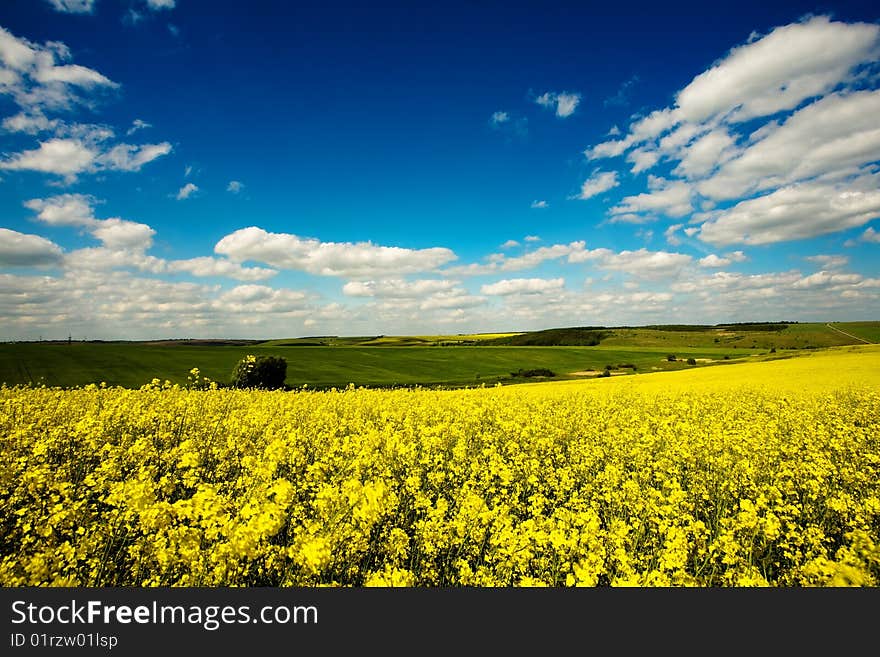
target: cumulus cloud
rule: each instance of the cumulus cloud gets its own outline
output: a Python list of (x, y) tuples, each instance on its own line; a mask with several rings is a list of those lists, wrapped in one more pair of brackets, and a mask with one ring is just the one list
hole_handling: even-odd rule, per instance
[(521, 246), (519, 245), (521, 244), (517, 241), (511, 239), (504, 242), (504, 243), (500, 245), (500, 248), (505, 249), (513, 248)]
[(43, 266), (57, 264), (62, 260), (62, 251), (60, 247), (49, 240), (33, 234), (27, 234), (4, 228), (0, 228), (0, 266), (20, 267)]
[(710, 254), (702, 258), (698, 261), (698, 265), (705, 268), (717, 268), (724, 267), (736, 262), (743, 262), (748, 259), (742, 251), (735, 251), (719, 256), (715, 254)]
[(535, 102), (544, 107), (555, 110), (556, 117), (564, 118), (571, 116), (575, 111), (580, 101), (581, 97), (580, 93), (559, 92), (547, 92), (535, 98)]
[(192, 183), (187, 183), (179, 189), (176, 195), (176, 200), (184, 200), (189, 198), (193, 194), (199, 190), (198, 186)]
[(348, 296), (359, 297), (408, 298), (418, 298), (444, 291), (449, 291), (456, 287), (458, 282), (453, 280), (437, 279), (425, 279), (412, 281), (397, 278), (393, 279), (358, 281), (347, 282), (343, 287), (343, 293)]
[(880, 27), (866, 23), (845, 23), (830, 20), (827, 16), (817, 16), (800, 22), (778, 27), (765, 36), (732, 50), (724, 59), (697, 77), (676, 96), (677, 112), (682, 119), (693, 122), (702, 121), (718, 115), (728, 115), (731, 121), (739, 122), (795, 108), (804, 100), (825, 94), (850, 75), (856, 66), (875, 54)]
[(88, 98), (82, 95), (84, 91), (93, 92), (102, 89), (116, 89), (119, 85), (95, 70), (80, 65), (64, 63), (71, 59), (70, 51), (65, 44), (58, 42), (47, 42), (42, 45), (17, 37), (4, 28), (0, 27), (0, 94), (10, 95), (13, 101), (22, 109), (31, 112), (49, 109), (67, 109), (77, 104), (89, 104)]
[(22, 132), (30, 135), (34, 135), (51, 130), (56, 130), (59, 126), (61, 122), (56, 119), (49, 120), (45, 115), (40, 112), (27, 113), (21, 112), (15, 115), (7, 117), (3, 120), (3, 128), (10, 132)]
[(617, 176), (617, 172), (594, 172), (582, 185), (580, 192), (575, 198), (585, 200), (594, 197), (619, 185)]
[(744, 149), (722, 166), (716, 174), (699, 185), (700, 193), (714, 199), (731, 199), (756, 191), (761, 191), (839, 171), (853, 170), (877, 160), (880, 153), (880, 131), (876, 119), (880, 112), (880, 91), (861, 91), (847, 94), (832, 94), (794, 113), (781, 126), (773, 126), (762, 139)]
[(22, 203), (25, 207), (37, 213), (36, 219), (46, 224), (54, 226), (79, 226), (90, 227), (97, 224), (97, 220), (94, 215), (93, 207), (98, 201), (94, 197), (80, 194), (63, 194), (43, 199), (32, 199)]
[(615, 254), (606, 249), (597, 249), (590, 252), (590, 258), (596, 261), (595, 266), (602, 269), (622, 272), (638, 277), (649, 279), (665, 278), (675, 276), (686, 266), (692, 262), (691, 256), (684, 254), (662, 251), (653, 251), (643, 248), (635, 251), (625, 250)]
[(77, 194), (63, 194), (43, 199), (30, 199), (23, 205), (36, 213), (35, 220), (50, 226), (62, 226), (82, 228), (103, 244), (99, 247), (88, 247), (69, 252), (64, 257), (64, 266), (78, 270), (104, 270), (118, 268), (131, 268), (156, 274), (187, 273), (199, 277), (223, 277), (245, 281), (263, 280), (277, 274), (277, 270), (257, 267), (246, 267), (224, 258), (200, 257), (183, 260), (168, 260), (145, 254), (151, 248), (156, 231), (148, 225), (115, 217), (101, 220), (95, 216), (94, 209), (100, 202), (92, 196)]
[(156, 232), (147, 225), (118, 218), (98, 219), (94, 216), (94, 206), (98, 202), (94, 197), (78, 194), (65, 194), (43, 199), (30, 199), (23, 205), (37, 213), (35, 219), (48, 225), (81, 227), (86, 229), (108, 249), (129, 249), (144, 250), (152, 246), (152, 237)]
[(146, 3), (149, 9), (156, 11), (161, 10), (168, 10), (173, 9), (176, 5), (176, 0), (146, 0)]
[(559, 278), (551, 279), (531, 278), (527, 279), (523, 278), (515, 279), (504, 279), (491, 284), (483, 285), (480, 293), (495, 296), (502, 296), (526, 294), (531, 295), (561, 290), (564, 286), (564, 278)]
[(67, 139), (52, 139), (41, 143), (39, 148), (25, 151), (9, 156), (0, 162), (0, 169), (11, 170), (28, 170), (61, 175), (70, 178), (92, 168), (98, 156), (97, 152), (77, 140)]
[(534, 200), (530, 206), (533, 209), (544, 209), (549, 207), (548, 201), (544, 200)]
[[(112, 130), (104, 126), (72, 123), (47, 116), (48, 112), (69, 110), (79, 105), (93, 106), (97, 92), (116, 89), (119, 85), (93, 69), (69, 62), (71, 55), (66, 45), (59, 42), (48, 42), (41, 45), (17, 37), (0, 27), (0, 94), (8, 95), (20, 109), (19, 113), (4, 119), (3, 126), (6, 130), (34, 135), (46, 132), (54, 133), (51, 137), (40, 140), (38, 146), (15, 153), (4, 153), (0, 161), (0, 170), (26, 170), (62, 176), (67, 183), (73, 183), (80, 174), (108, 170), (137, 171), (145, 164), (171, 151), (170, 143), (136, 145), (121, 143), (113, 145), (105, 143), (114, 136)], [(148, 124), (137, 119), (129, 133)], [(82, 6), (67, 1), (66, 7)]]
[[(880, 115), (880, 90), (864, 87), (876, 80), (865, 73), (880, 59), (880, 24), (835, 21), (827, 16), (813, 16), (750, 38), (748, 42), (736, 47), (678, 91), (673, 106), (655, 110), (634, 120), (626, 133), (585, 149), (586, 158), (597, 159), (625, 155), (634, 173), (650, 170), (662, 161), (669, 162), (673, 179), (656, 186), (657, 177), (648, 176), (649, 192), (628, 196), (610, 210), (611, 222), (642, 223), (654, 212), (677, 218), (693, 213), (695, 204), (705, 211), (692, 217), (694, 222), (708, 221), (698, 236), (713, 244), (740, 243), (757, 244), (803, 238), (864, 224), (867, 220), (860, 206), (872, 206), (871, 190), (863, 181), (874, 173), (880, 152), (880, 130), (875, 117)], [(834, 200), (822, 206), (820, 200), (802, 198), (819, 189), (832, 192)], [(733, 224), (750, 228), (750, 236), (728, 234)], [(733, 200), (735, 210), (712, 211), (716, 205)], [(758, 215), (748, 218), (740, 210), (755, 210)], [(834, 230), (834, 216), (841, 219)]]
[(692, 211), (693, 188), (687, 183), (682, 181), (671, 181), (651, 176), (649, 184), (652, 188), (650, 192), (624, 197), (621, 202), (610, 210), (610, 215), (617, 215), (638, 214), (647, 212), (652, 213), (657, 212), (676, 218), (684, 216)]
[(797, 184), (781, 188), (767, 195), (742, 201), (728, 209), (711, 213), (711, 218), (700, 226), (699, 236), (701, 240), (718, 245), (741, 243), (755, 245), (807, 238), (860, 226), (880, 215), (880, 191), (877, 184), (879, 176), (868, 176), (854, 182), (833, 184), (815, 182)]
[(240, 193), (244, 188), (244, 184), (239, 181), (235, 180), (231, 180), (227, 186), (226, 191), (231, 193), (236, 194)]
[(733, 49), (723, 59), (696, 77), (677, 94), (675, 107), (655, 111), (632, 124), (628, 135), (623, 139), (598, 145), (588, 151), (588, 156), (596, 158), (619, 155), (630, 147), (657, 137), (679, 124), (702, 124), (723, 120), (729, 123), (738, 123), (796, 108), (804, 101), (832, 92), (837, 85), (852, 77), (856, 68), (862, 63), (876, 58), (880, 26), (866, 23), (845, 23), (831, 20), (826, 16), (816, 16), (800, 22), (777, 27), (768, 34)]
[(302, 238), (292, 234), (268, 232), (258, 227), (252, 226), (234, 232), (221, 239), (215, 246), (215, 252), (227, 256), (234, 261), (252, 260), (283, 269), (297, 270), (324, 276), (342, 276), (352, 278), (369, 278), (386, 274), (403, 274), (430, 271), (455, 259), (456, 255), (449, 248), (437, 247), (422, 249), (412, 249), (376, 245), (371, 242), (347, 243), (323, 242), (313, 238)]

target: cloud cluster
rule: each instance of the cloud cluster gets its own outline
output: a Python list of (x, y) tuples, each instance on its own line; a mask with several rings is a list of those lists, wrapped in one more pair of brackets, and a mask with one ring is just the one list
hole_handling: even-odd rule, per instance
[[(169, 142), (136, 145), (125, 143), (111, 143), (115, 133), (105, 126), (71, 123), (59, 118), (49, 118), (48, 113), (69, 111), (79, 106), (92, 106), (102, 94), (118, 89), (119, 85), (93, 69), (70, 63), (71, 54), (65, 43), (47, 42), (42, 45), (17, 37), (0, 26), (0, 94), (9, 96), (20, 109), (20, 113), (3, 119), (4, 130), (33, 136), (49, 134), (40, 138), (36, 147), (13, 153), (4, 153), (0, 160), (0, 170), (26, 170), (62, 176), (68, 184), (74, 182), (80, 174), (107, 170), (137, 171), (146, 164), (172, 151)], [(72, 11), (87, 6), (82, 3), (61, 3)], [(135, 120), (131, 132), (150, 125), (141, 120)]]
[(692, 214), (698, 205), (734, 202), (730, 208), (693, 214), (691, 221), (702, 225), (696, 237), (713, 245), (764, 244), (800, 239), (860, 226), (879, 216), (875, 165), (880, 158), (880, 91), (864, 88), (863, 68), (880, 60), (880, 25), (834, 21), (826, 16), (814, 16), (773, 30), (731, 50), (677, 93), (674, 105), (653, 111), (632, 123), (626, 135), (593, 146), (584, 151), (588, 159), (597, 160), (625, 155), (634, 175), (666, 163), (673, 179), (648, 176), (648, 192), (627, 196), (609, 211), (613, 221), (640, 223), (663, 216), (677, 219)]
[(456, 258), (455, 253), (448, 248), (440, 247), (413, 249), (376, 245), (371, 242), (349, 243), (324, 242), (313, 238), (304, 238), (288, 233), (270, 233), (254, 225), (236, 231), (222, 238), (215, 246), (215, 252), (224, 255), (237, 262), (249, 261), (260, 262), (279, 268), (306, 272), (323, 276), (339, 276), (349, 278), (367, 278), (385, 275), (389, 276), (432, 271)]
[(93, 197), (80, 194), (63, 194), (47, 198), (27, 200), (24, 205), (35, 213), (34, 220), (49, 226), (78, 228), (89, 234), (102, 244), (98, 247), (86, 247), (63, 254), (59, 246), (36, 236), (18, 234), (6, 244), (3, 262), (14, 262), (19, 266), (27, 264), (36, 265), (55, 264), (70, 270), (102, 271), (128, 268), (155, 274), (188, 273), (197, 277), (224, 277), (244, 281), (264, 280), (277, 274), (277, 270), (258, 267), (244, 267), (239, 263), (207, 256), (178, 260), (166, 260), (145, 253), (152, 247), (155, 230), (148, 225), (115, 217), (100, 219), (95, 216), (94, 208), (100, 202)]
[(566, 118), (572, 115), (575, 111), (581, 99), (580, 93), (558, 92), (546, 92), (535, 98), (535, 102), (540, 105), (549, 109), (554, 109), (557, 117)]

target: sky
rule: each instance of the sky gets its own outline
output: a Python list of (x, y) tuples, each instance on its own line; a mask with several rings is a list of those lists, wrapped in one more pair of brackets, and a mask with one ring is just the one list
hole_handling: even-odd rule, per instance
[(4, 0), (0, 5), (0, 340), (67, 339), (264, 338), (327, 335), (445, 334), (533, 330), (555, 327), (782, 321), (880, 321), (880, 10), (868, 2), (608, 3), (579, 2), (307, 3), (260, 0)]

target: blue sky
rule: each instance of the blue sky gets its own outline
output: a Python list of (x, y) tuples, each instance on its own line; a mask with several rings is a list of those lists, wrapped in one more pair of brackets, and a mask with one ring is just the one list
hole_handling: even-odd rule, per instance
[(536, 329), (557, 326), (777, 320), (815, 321), (880, 319), (880, 13), (868, 3), (742, 3), (729, 7), (682, 3), (607, 6), (590, 3), (446, 3), (421, 7), (191, 0), (6, 0), (0, 11), (0, 339), (212, 337), (450, 333)]

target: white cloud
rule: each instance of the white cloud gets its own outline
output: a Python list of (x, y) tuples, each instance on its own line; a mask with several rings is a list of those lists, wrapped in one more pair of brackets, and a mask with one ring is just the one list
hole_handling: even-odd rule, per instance
[(543, 209), (549, 207), (549, 205), (546, 200), (534, 200), (530, 206), (533, 209)]
[[(716, 243), (766, 243), (832, 232), (833, 217), (841, 218), (837, 231), (866, 223), (857, 206), (870, 203), (872, 189), (866, 188), (864, 178), (875, 170), (880, 152), (880, 90), (864, 88), (880, 56), (880, 24), (835, 22), (826, 16), (813, 16), (757, 36), (732, 50), (679, 91), (673, 106), (656, 110), (633, 122), (625, 136), (594, 145), (583, 152), (590, 160), (627, 154), (634, 174), (649, 169), (662, 160), (670, 160), (674, 180), (647, 193), (629, 196), (611, 210), (612, 221), (638, 222), (637, 217), (653, 211), (680, 218), (692, 212), (694, 203), (701, 205), (706, 214), (693, 216), (694, 221), (709, 220), (702, 235)], [(835, 195), (834, 208), (820, 208), (819, 217), (808, 216), (819, 200), (798, 200), (806, 204), (803, 221), (789, 200), (822, 184)], [(780, 223), (782, 228), (743, 239), (744, 235), (724, 237), (720, 228), (729, 226), (733, 218), (749, 227)], [(740, 200), (740, 210), (758, 210), (759, 216), (748, 218), (728, 210), (712, 211), (712, 202)], [(761, 215), (764, 205), (780, 203), (777, 218)], [(766, 192), (764, 201), (747, 197)], [(840, 195), (851, 191), (860, 201)]]
[(880, 232), (875, 231), (873, 228), (869, 227), (857, 238), (848, 240), (843, 245), (847, 247), (852, 247), (859, 243), (880, 243)]
[(156, 232), (148, 225), (118, 218), (98, 219), (94, 216), (93, 208), (98, 202), (94, 197), (78, 194), (65, 194), (43, 199), (32, 199), (24, 202), (24, 206), (37, 213), (35, 219), (47, 225), (81, 227), (87, 230), (107, 248), (113, 250), (135, 250), (142, 251), (152, 246), (152, 237)]
[(0, 163), (0, 169), (13, 170), (28, 170), (61, 175), (70, 178), (90, 169), (95, 163), (98, 153), (77, 140), (67, 139), (52, 139), (41, 143), (39, 148), (18, 153), (8, 157)]
[(424, 311), (437, 310), (450, 310), (457, 309), (472, 308), (486, 304), (488, 300), (484, 297), (471, 295), (464, 290), (459, 288), (435, 293), (423, 301), (419, 303), (419, 309)]
[(48, 0), (49, 4), (57, 11), (64, 13), (92, 13), (95, 4), (95, 0)]
[(176, 200), (183, 200), (188, 199), (191, 195), (199, 190), (198, 186), (192, 183), (187, 183), (180, 188), (176, 196)]
[(126, 134), (130, 136), (131, 135), (139, 130), (149, 128), (153, 125), (147, 122), (140, 119), (135, 119), (133, 122), (131, 127), (127, 130)]
[(90, 227), (96, 225), (98, 220), (94, 216), (93, 207), (98, 201), (90, 196), (79, 194), (64, 194), (44, 199), (33, 199), (23, 202), (24, 206), (37, 213), (36, 219), (49, 225), (56, 226), (77, 226)]
[(594, 197), (619, 185), (616, 171), (611, 172), (595, 172), (583, 183), (579, 194), (573, 198), (584, 200)]
[(105, 247), (115, 250), (124, 249), (144, 250), (152, 246), (152, 238), (156, 231), (146, 224), (129, 221), (118, 218), (110, 218), (105, 220), (98, 221), (97, 225), (91, 230), (92, 235), (103, 243)]
[(500, 253), (489, 255), (487, 264), (474, 264), (445, 268), (444, 273), (449, 275), (464, 276), (474, 276), (491, 274), (501, 272), (521, 271), (534, 268), (546, 261), (567, 258), (569, 262), (582, 262), (585, 258), (585, 241), (577, 241), (566, 244), (557, 244), (539, 248), (516, 257), (509, 257)]
[(693, 191), (690, 185), (682, 181), (668, 181), (658, 178), (651, 177), (652, 191), (631, 196), (624, 197), (619, 204), (610, 210), (611, 215), (620, 215), (628, 213), (659, 212), (675, 218), (681, 217), (692, 211), (692, 203)]
[(132, 171), (139, 171), (142, 166), (158, 158), (171, 152), (172, 148), (168, 141), (157, 144), (145, 144), (141, 145), (119, 144), (100, 156), (98, 161), (103, 167), (111, 170)]
[(592, 252), (597, 267), (603, 269), (623, 272), (640, 278), (653, 279), (672, 277), (677, 275), (686, 266), (692, 262), (692, 258), (686, 254), (674, 253), (662, 251), (651, 251), (644, 248), (635, 251), (625, 250), (615, 254), (605, 249), (597, 249)]
[(832, 21), (827, 16), (817, 16), (801, 22), (778, 27), (765, 36), (733, 49), (720, 61), (696, 77), (676, 95), (675, 107), (655, 111), (631, 125), (629, 133), (624, 139), (602, 143), (587, 150), (585, 154), (592, 159), (620, 155), (632, 146), (658, 137), (675, 126), (722, 121), (736, 123), (794, 109), (806, 100), (824, 95), (834, 90), (836, 86), (852, 77), (857, 67), (863, 62), (876, 59), (880, 26), (866, 23), (847, 23)]
[(480, 288), (482, 294), (497, 296), (503, 296), (525, 294), (539, 294), (558, 291), (564, 287), (564, 278), (549, 279), (533, 278), (526, 279), (522, 278), (516, 279), (505, 279), (492, 284), (484, 285)]
[(627, 157), (627, 161), (632, 164), (631, 173), (636, 174), (653, 167), (660, 160), (660, 154), (657, 150), (639, 149), (634, 149)]
[(72, 105), (89, 102), (80, 94), (84, 90), (92, 91), (97, 88), (116, 89), (119, 85), (93, 69), (74, 64), (63, 64), (72, 57), (66, 45), (59, 42), (50, 42), (40, 45), (15, 36), (0, 26), (0, 70), (3, 74), (0, 78), (0, 94), (10, 95), (19, 107), (31, 114), (46, 109), (69, 109)]
[(729, 114), (732, 121), (743, 121), (795, 108), (804, 100), (827, 93), (849, 76), (856, 65), (875, 55), (880, 27), (866, 23), (847, 23), (832, 21), (827, 16), (816, 16), (805, 21), (778, 27), (759, 39), (733, 49), (722, 61), (698, 76), (678, 94), (676, 100), (677, 110), (682, 119), (692, 122), (702, 122), (714, 116)]
[(579, 93), (573, 93), (563, 92), (559, 93), (553, 92), (547, 92), (534, 99), (538, 104), (551, 109), (555, 107), (555, 112), (558, 117), (565, 118), (572, 115), (580, 102), (581, 96)]
[(823, 288), (854, 284), (862, 281), (863, 277), (858, 274), (845, 274), (824, 270), (803, 278), (795, 282), (790, 286), (794, 289)]
[(524, 241), (529, 242), (536, 242), (541, 241), (542, 238), (538, 236), (534, 235), (528, 235), (524, 237)]
[(59, 263), (62, 257), (62, 251), (60, 247), (49, 240), (33, 234), (26, 234), (0, 227), (0, 266), (7, 267), (7, 266), (16, 267), (45, 266)]
[(235, 180), (231, 180), (227, 186), (226, 191), (231, 193), (236, 194), (240, 193), (244, 188), (244, 184), (239, 181)]
[(278, 272), (274, 269), (255, 267), (245, 267), (225, 259), (220, 259), (207, 256), (191, 258), (191, 259), (167, 261), (167, 272), (186, 272), (198, 277), (224, 277), (244, 281), (254, 281), (263, 280), (275, 276)]
[[(21, 111), (4, 119), (3, 126), (6, 130), (34, 135), (45, 132), (55, 133), (49, 138), (41, 140), (37, 147), (14, 153), (5, 153), (0, 163), (0, 169), (33, 171), (62, 176), (68, 184), (73, 183), (79, 174), (110, 170), (137, 171), (146, 163), (170, 152), (172, 146), (167, 143), (138, 145), (124, 144), (108, 145), (104, 143), (115, 135), (107, 126), (71, 123), (47, 116), (48, 111), (70, 110), (77, 105), (94, 106), (97, 91), (115, 89), (120, 86), (96, 70), (69, 62), (72, 53), (64, 43), (51, 41), (41, 45), (16, 37), (0, 26), (0, 94), (10, 96)], [(150, 125), (137, 119), (128, 133)], [(68, 0), (62, 4), (72, 9), (86, 5)]]
[(351, 243), (322, 242), (313, 238), (301, 238), (293, 234), (268, 232), (258, 227), (251, 226), (234, 232), (221, 239), (215, 247), (215, 252), (227, 256), (234, 261), (254, 260), (284, 269), (298, 270), (325, 276), (341, 276), (357, 278), (431, 271), (455, 259), (455, 255), (450, 249), (439, 247), (420, 249), (411, 249), (376, 245), (371, 242)]
[(700, 192), (714, 199), (727, 199), (736, 198), (753, 191), (760, 191), (838, 171), (852, 169), (876, 161), (880, 152), (880, 130), (876, 118), (880, 113), (880, 91), (861, 91), (848, 94), (832, 94), (796, 112), (781, 125), (769, 130), (765, 137), (745, 149), (735, 158), (723, 165), (715, 176), (700, 184)]
[(444, 291), (449, 291), (456, 287), (458, 281), (441, 279), (426, 279), (411, 281), (397, 278), (393, 279), (358, 281), (347, 282), (343, 287), (343, 293), (348, 296), (359, 297), (408, 298), (418, 298)]
[(489, 122), (493, 125), (497, 125), (505, 123), (509, 121), (510, 117), (508, 113), (503, 111), (495, 111), (492, 115)]
[(512, 240), (508, 240), (502, 244), (501, 244), (500, 248), (505, 249), (513, 248), (521, 246), (519, 242), (511, 239)]
[(57, 119), (50, 120), (41, 113), (37, 112), (30, 114), (21, 111), (19, 114), (7, 117), (3, 121), (3, 128), (8, 131), (13, 132), (21, 132), (32, 135), (51, 130), (57, 129), (60, 123)]
[(724, 128), (719, 128), (701, 137), (690, 145), (683, 149), (679, 165), (673, 170), (675, 174), (689, 179), (700, 178), (706, 175), (734, 154), (735, 141)]
[(867, 176), (848, 184), (803, 183), (784, 187), (764, 196), (743, 201), (729, 209), (716, 212), (700, 228), (699, 236), (701, 240), (718, 245), (740, 243), (756, 245), (807, 238), (860, 226), (880, 215), (880, 192), (877, 184), (878, 176)]
[[(0, 162), (0, 169), (13, 170), (27, 170), (63, 176), (68, 183), (73, 182), (80, 173), (92, 173), (103, 170), (138, 171), (145, 164), (172, 151), (169, 143), (141, 145), (119, 144), (104, 152), (95, 144), (78, 139), (54, 138), (40, 143), (39, 148), (25, 151), (8, 156)], [(94, 142), (96, 137), (100, 138), (107, 137), (106, 132), (89, 135), (89, 141)]]
[(172, 9), (176, 6), (176, 0), (146, 0), (146, 4), (150, 9), (155, 11), (159, 10)]
[(681, 239), (676, 235), (677, 231), (681, 229), (685, 224), (673, 224), (666, 228), (664, 232), (664, 236), (666, 240), (670, 245), (677, 246), (681, 244)]
[(712, 268), (724, 267), (731, 264), (731, 260), (717, 256), (716, 254), (711, 254), (702, 258), (697, 262), (701, 267)]

